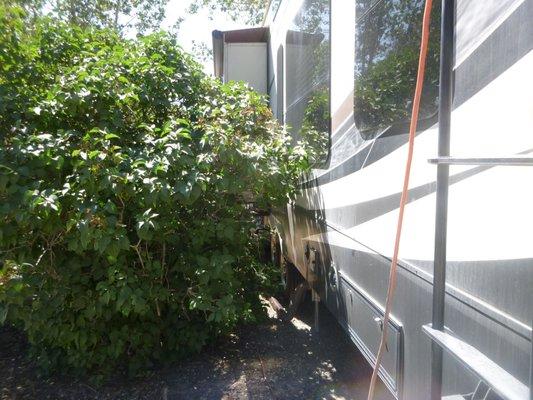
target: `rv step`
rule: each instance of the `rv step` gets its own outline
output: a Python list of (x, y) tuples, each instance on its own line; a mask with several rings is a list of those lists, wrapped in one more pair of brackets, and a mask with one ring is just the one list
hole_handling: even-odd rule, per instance
[(424, 325), (423, 329), (428, 336), (436, 343), (452, 355), (472, 372), (481, 380), (491, 387), (491, 389), (505, 400), (530, 400), (529, 388), (513, 376), (491, 360), (478, 350), (449, 333), (434, 329), (429, 325)]

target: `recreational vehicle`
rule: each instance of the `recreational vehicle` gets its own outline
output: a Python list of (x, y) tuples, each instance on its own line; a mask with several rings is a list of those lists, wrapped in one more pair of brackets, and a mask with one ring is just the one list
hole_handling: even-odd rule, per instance
[[(425, 76), (397, 270), (397, 284), (387, 325), (386, 348), (378, 373), (394, 397), (405, 400), (450, 399), (531, 399), (533, 280), (533, 0), (435, 0), (432, 8)], [(317, 300), (323, 303), (334, 315), (371, 365), (375, 365), (383, 324), (408, 142), (409, 123), (417, 74), (424, 0), (271, 0), (262, 27), (213, 33), (215, 74), (225, 81), (242, 79), (267, 96), (274, 115), (290, 131), (295, 143), (308, 143), (314, 151), (312, 172), (302, 179), (299, 197), (269, 217), (286, 263), (287, 283), (303, 278)]]

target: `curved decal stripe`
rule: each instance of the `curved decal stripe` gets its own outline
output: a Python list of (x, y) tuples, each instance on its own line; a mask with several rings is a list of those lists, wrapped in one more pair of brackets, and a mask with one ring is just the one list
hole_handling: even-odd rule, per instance
[[(387, 196), (335, 208), (322, 209), (321, 212), (326, 212), (328, 222), (330, 221), (336, 225), (346, 229), (366, 222), (381, 216), (398, 208), (401, 195), (401, 191)], [(410, 189), (408, 193), (408, 204), (424, 197), (435, 193), (436, 189), (436, 182), (432, 181)], [(467, 170), (457, 174), (450, 176), (450, 185), (454, 184), (483, 172), (493, 167), (487, 166), (483, 166)], [(316, 210), (310, 210), (305, 208), (300, 205), (295, 205), (299, 210), (305, 212), (309, 218), (314, 218)]]
[[(316, 212), (320, 212), (325, 213), (326, 221), (344, 229), (348, 229), (367, 222), (399, 208), (401, 191), (387, 196), (336, 208), (331, 208), (319, 210), (309, 210), (301, 206), (297, 205), (298, 210), (307, 214), (307, 218), (315, 218)], [(436, 191), (436, 180), (428, 183), (409, 189), (408, 196), (408, 204), (427, 196), (434, 194)], [(450, 186), (472, 177), (490, 169), (495, 168), (494, 166), (479, 166), (450, 176), (449, 181)], [(525, 155), (533, 152), (533, 147), (523, 152), (518, 153), (518, 155)]]
[[(525, 2), (515, 9), (511, 16), (495, 29), (491, 31), (491, 35), (474, 50), (458, 67), (455, 72), (456, 77), (454, 99), (454, 108), (456, 109), (492, 82), (530, 52), (533, 48), (533, 26), (530, 22), (533, 18), (533, 2)], [(363, 164), (366, 154), (355, 154), (341, 163), (311, 179), (300, 186), (304, 188), (309, 188), (326, 184), (355, 172), (378, 160), (407, 142), (407, 135), (400, 134), (395, 141), (388, 141), (374, 148), (381, 149), (380, 153), (371, 154), (367, 162)], [(334, 147), (339, 148), (347, 137), (348, 130), (355, 129), (352, 119), (347, 119), (333, 137)], [(384, 136), (376, 140), (381, 141), (394, 136)], [(365, 146), (360, 152), (367, 152), (369, 148)], [(506, 38), (510, 37), (516, 38), (511, 42)], [(346, 128), (346, 133), (340, 133)], [(425, 130), (428, 127), (420, 127)]]
[[(533, 113), (531, 108), (533, 91), (533, 50), (497, 79), (452, 113), (452, 155), (459, 157), (492, 157), (500, 155), (507, 156), (525, 151), (533, 146)], [(374, 159), (363, 168), (355, 172), (318, 187), (305, 188), (297, 199), (297, 204), (310, 209), (326, 209), (337, 208), (388, 196), (399, 191), (403, 176), (402, 166), (405, 162), (406, 146), (401, 146), (394, 151), (388, 152), (377, 141), (372, 151), (378, 160)], [(433, 182), (436, 174), (434, 166), (429, 165), (427, 159), (434, 157), (437, 147), (437, 130), (433, 127), (417, 137), (411, 184), (414, 187)], [(470, 169), (464, 167), (453, 167), (455, 173)], [(383, 140), (400, 141), (399, 137), (390, 137)], [(358, 161), (363, 164), (363, 154), (360, 153)]]

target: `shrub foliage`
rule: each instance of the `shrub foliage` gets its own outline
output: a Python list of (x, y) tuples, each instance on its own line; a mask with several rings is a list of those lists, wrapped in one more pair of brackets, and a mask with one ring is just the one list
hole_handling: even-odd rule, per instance
[(44, 368), (67, 367), (71, 370), (104, 374), (124, 364), (134, 372), (151, 364), (198, 350), (207, 342), (242, 321), (253, 319), (262, 270), (254, 259), (250, 235), (255, 221), (250, 199), (261, 209), (285, 202), (293, 193), (297, 176), (307, 165), (303, 151), (289, 147), (290, 137), (273, 122), (264, 100), (241, 84), (224, 85), (204, 75), (198, 65), (176, 45), (173, 38), (162, 33), (128, 41), (110, 31), (81, 29), (44, 19), (29, 30), (17, 8), (0, 8), (0, 261), (0, 320), (19, 324), (27, 333), (35, 356)]

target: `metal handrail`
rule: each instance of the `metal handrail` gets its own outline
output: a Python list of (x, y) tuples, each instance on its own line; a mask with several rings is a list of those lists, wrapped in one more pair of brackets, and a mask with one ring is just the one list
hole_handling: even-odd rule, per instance
[(428, 159), (428, 163), (439, 165), (464, 165), (487, 166), (533, 166), (533, 157), (519, 156), (497, 157), (459, 157), (443, 156), (441, 157)]

